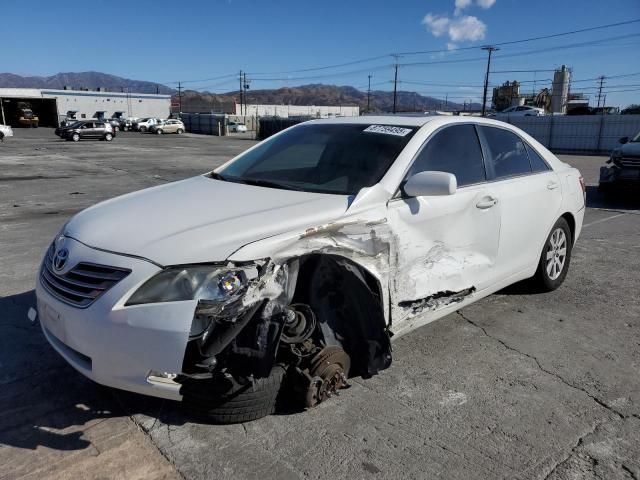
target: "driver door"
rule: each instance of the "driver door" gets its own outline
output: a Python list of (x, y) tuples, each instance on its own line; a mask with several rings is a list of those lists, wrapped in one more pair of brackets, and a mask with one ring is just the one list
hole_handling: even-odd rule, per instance
[(407, 198), (401, 192), (388, 203), (388, 220), (396, 240), (390, 276), (391, 309), (393, 330), (413, 329), (436, 318), (440, 310), (463, 300), (474, 292), (483, 290), (495, 281), (494, 266), (498, 254), (501, 214), (501, 207), (492, 184), (485, 182), (487, 178), (482, 151), (474, 124), (458, 124), (441, 128), (425, 142), (405, 177), (405, 181), (411, 176), (422, 171), (443, 171), (455, 174), (458, 185), (456, 193), (450, 195)]

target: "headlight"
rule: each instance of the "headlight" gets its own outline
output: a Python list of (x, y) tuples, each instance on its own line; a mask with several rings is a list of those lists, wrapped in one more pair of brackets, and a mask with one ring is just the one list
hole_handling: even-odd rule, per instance
[(257, 276), (257, 268), (253, 266), (231, 269), (225, 266), (205, 265), (198, 266), (172, 267), (163, 270), (144, 283), (129, 299), (126, 304), (128, 306), (141, 304), (193, 300), (217, 302), (229, 300), (242, 291), (247, 284), (247, 278)]

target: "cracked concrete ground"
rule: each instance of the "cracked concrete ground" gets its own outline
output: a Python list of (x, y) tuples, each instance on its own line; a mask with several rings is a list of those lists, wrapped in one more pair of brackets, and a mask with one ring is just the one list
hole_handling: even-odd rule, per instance
[(551, 294), (531, 295), (519, 284), (394, 341), (394, 365), (380, 375), (368, 380), (354, 379), (352, 388), (312, 411), (290, 415), (276, 415), (244, 425), (215, 426), (191, 416), (174, 403), (101, 388), (70, 369), (45, 342), (37, 325), (30, 325), (25, 312), (33, 303), (33, 284), (39, 260), (50, 239), (73, 213), (107, 197), (206, 171), (252, 143), (244, 138), (180, 137), (122, 134), (113, 142), (60, 143), (50, 130), (17, 130), (17, 137), (0, 146), (0, 386), (0, 478), (326, 478), (431, 478), (640, 479), (640, 277), (640, 206), (624, 200), (605, 201), (593, 189), (601, 157), (561, 157), (582, 169), (590, 186), (584, 232), (574, 251), (567, 283)]

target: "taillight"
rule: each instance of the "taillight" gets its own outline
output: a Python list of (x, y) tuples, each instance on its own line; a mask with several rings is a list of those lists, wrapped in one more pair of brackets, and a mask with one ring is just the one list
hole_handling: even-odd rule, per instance
[(586, 194), (586, 186), (585, 181), (582, 175), (580, 175), (579, 178), (580, 185), (583, 192), (583, 194), (587, 195)]

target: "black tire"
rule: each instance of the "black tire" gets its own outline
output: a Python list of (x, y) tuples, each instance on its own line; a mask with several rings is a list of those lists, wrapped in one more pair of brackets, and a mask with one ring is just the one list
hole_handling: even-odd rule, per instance
[(156, 132), (156, 134), (160, 135), (164, 134), (163, 133), (162, 129), (157, 129)]
[(230, 388), (222, 394), (218, 391), (219, 385), (202, 380), (196, 380), (182, 386), (183, 404), (194, 413), (205, 416), (215, 423), (228, 424), (252, 421), (274, 413), (285, 374), (285, 367), (276, 364), (268, 377), (255, 379), (254, 382), (240, 383), (232, 379), (229, 380)]
[[(545, 242), (539, 261), (538, 267), (533, 279), (534, 285), (538, 290), (546, 292), (552, 291), (558, 288), (565, 280), (570, 264), (573, 241), (570, 226), (562, 216), (557, 221), (551, 230)], [(548, 262), (547, 257), (553, 249), (552, 244), (552, 237), (559, 228), (565, 235), (566, 255), (562, 268), (558, 276), (554, 278), (548, 273)]]
[(78, 142), (80, 139), (80, 135), (78, 133), (74, 133), (71, 137), (71, 140), (75, 142)]
[(145, 133), (147, 131), (147, 127), (142, 126), (141, 128), (140, 126), (140, 131), (141, 133)]
[(176, 133), (179, 135), (183, 133), (183, 129), (179, 128), (180, 129), (177, 129)]
[(3, 142), (4, 140), (4, 133), (0, 131), (0, 142)]

